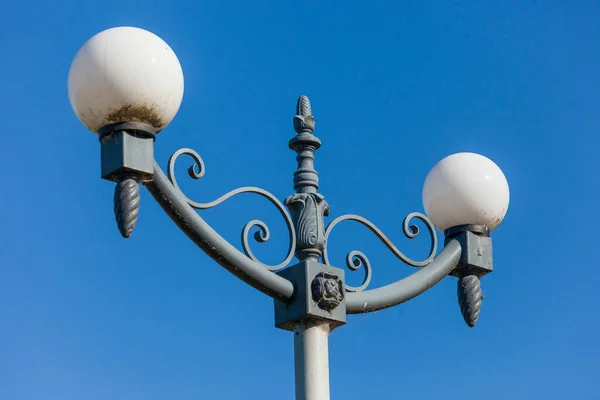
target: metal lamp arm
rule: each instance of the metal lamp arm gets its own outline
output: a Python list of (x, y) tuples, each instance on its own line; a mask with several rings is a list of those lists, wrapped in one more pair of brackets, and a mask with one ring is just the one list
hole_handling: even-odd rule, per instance
[[(285, 329), (291, 329), (306, 317), (306, 310), (334, 324), (344, 323), (346, 313), (363, 313), (391, 307), (416, 297), (448, 275), (458, 277), (458, 300), (464, 318), (469, 326), (474, 326), (478, 318), (483, 297), (479, 278), (492, 271), (492, 244), (486, 227), (468, 225), (453, 227), (444, 232), (446, 246), (437, 256), (437, 236), (434, 226), (423, 213), (411, 213), (405, 218), (402, 226), (404, 235), (410, 239), (417, 238), (420, 229), (410, 221), (419, 220), (425, 225), (431, 239), (429, 255), (422, 261), (412, 260), (399, 250), (385, 234), (369, 220), (354, 214), (341, 215), (325, 227), (324, 218), (329, 212), (328, 204), (317, 190), (319, 186), (318, 175), (314, 167), (314, 153), (322, 144), (314, 134), (314, 120), (308, 98), (302, 95), (298, 101), (294, 125), (297, 135), (289, 141), (289, 147), (297, 153), (298, 168), (294, 174), (294, 193), (285, 202), (290, 214), (276, 197), (261, 188), (244, 187), (233, 190), (213, 201), (201, 203), (189, 199), (181, 190), (175, 177), (175, 162), (180, 155), (191, 156), (195, 163), (187, 169), (191, 178), (198, 179), (204, 175), (204, 165), (199, 155), (193, 150), (185, 148), (174, 153), (168, 163), (168, 177), (154, 161), (153, 148), (156, 132), (153, 127), (137, 122), (116, 123), (102, 128), (100, 132), (102, 163), (102, 178), (115, 182), (115, 215), (121, 234), (126, 238), (131, 234), (139, 213), (139, 184), (144, 184), (163, 209), (188, 237), (220, 265), (245, 282), (275, 299), (283, 308), (275, 324)], [(259, 242), (268, 241), (270, 234), (266, 224), (255, 219), (247, 223), (242, 232), (242, 252), (229, 243), (205, 222), (195, 211), (214, 207), (234, 196), (243, 193), (255, 193), (270, 201), (282, 215), (290, 233), (290, 243), (287, 255), (280, 264), (272, 266), (260, 262), (250, 249), (248, 237), (252, 228), (260, 228), (253, 236)], [(327, 246), (332, 229), (343, 221), (354, 221), (369, 229), (402, 262), (421, 270), (397, 282), (380, 288), (367, 290), (372, 274), (371, 262), (363, 252), (355, 250), (347, 254), (346, 265), (352, 272), (362, 268), (366, 274), (361, 286), (353, 287), (346, 284), (343, 271), (330, 264)], [(289, 269), (294, 253), (300, 262)], [(321, 311), (313, 311), (315, 305)]]
[[(233, 190), (213, 201), (206, 203), (200, 203), (190, 200), (181, 190), (175, 177), (175, 162), (180, 155), (190, 156), (195, 162), (187, 169), (191, 178), (199, 179), (204, 175), (205, 169), (202, 159), (195, 151), (185, 148), (176, 151), (171, 157), (168, 164), (168, 177), (154, 160), (154, 142), (157, 132), (152, 126), (137, 122), (123, 122), (105, 126), (99, 132), (101, 147), (101, 178), (116, 182), (114, 200), (114, 209), (116, 221), (122, 236), (126, 238), (130, 236), (135, 226), (140, 210), (139, 184), (145, 185), (159, 204), (184, 233), (206, 253), (218, 263), (239, 278), (262, 292), (278, 300), (288, 301), (294, 292), (293, 283), (273, 272), (289, 265), (292, 260), (296, 246), (296, 236), (292, 219), (282, 203), (272, 194), (263, 189), (255, 187), (244, 187)], [(242, 232), (242, 253), (224, 239), (199, 216), (195, 209), (209, 209), (218, 205), (230, 198), (241, 193), (250, 193), (257, 194), (268, 200), (278, 209), (288, 228), (290, 241), (286, 257), (277, 265), (267, 265), (259, 261), (250, 248), (249, 237), (251, 230), (258, 228), (254, 235), (256, 242), (266, 242), (271, 235), (266, 224), (259, 220), (253, 220), (247, 223)]]
[(375, 289), (355, 292), (346, 292), (346, 307), (347, 313), (352, 314), (370, 312), (387, 308), (403, 303), (421, 294), (433, 286), (450, 273), (457, 265), (460, 259), (461, 253), (461, 246), (458, 241), (452, 240), (447, 243), (445, 247), (435, 258), (431, 263), (409, 276), (394, 283), (381, 287)]
[[(429, 264), (434, 258), (437, 251), (438, 241), (434, 226), (428, 218), (422, 213), (414, 212), (405, 217), (402, 225), (404, 234), (407, 238), (412, 239), (416, 238), (420, 234), (420, 230), (416, 225), (410, 224), (415, 218), (424, 223), (430, 236), (431, 244), (428, 255), (425, 259), (420, 261), (414, 260), (404, 255), (382, 231), (372, 222), (361, 216), (353, 214), (348, 214), (340, 216), (333, 220), (327, 227), (325, 234), (326, 241), (328, 240), (333, 229), (342, 222), (347, 221), (352, 221), (357, 222), (370, 230), (399, 260), (408, 265), (415, 267), (423, 267)], [(346, 266), (352, 271), (356, 271), (363, 268), (365, 272), (365, 276), (361, 285), (356, 287), (345, 284), (346, 291), (351, 292), (357, 292), (365, 290), (368, 286), (372, 278), (372, 269), (371, 264), (367, 256), (362, 252), (358, 250), (354, 250), (347, 254), (346, 261)], [(329, 258), (327, 245), (323, 253), (323, 260), (326, 265), (331, 265)]]
[(182, 231), (208, 255), (224, 268), (245, 282), (262, 292), (278, 300), (286, 301), (290, 299), (294, 291), (294, 287), (290, 281), (272, 272), (262, 264), (253, 260), (241, 252), (222, 237), (207, 223), (200, 216), (188, 202), (187, 198), (174, 186), (156, 162), (154, 162), (154, 176), (152, 181), (143, 182), (157, 202)]

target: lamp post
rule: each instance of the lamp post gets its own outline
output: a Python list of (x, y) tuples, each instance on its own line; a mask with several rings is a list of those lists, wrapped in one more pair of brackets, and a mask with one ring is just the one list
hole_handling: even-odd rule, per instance
[[(138, 217), (140, 204), (139, 187), (144, 185), (163, 209), (188, 237), (220, 265), (242, 280), (274, 299), (275, 327), (293, 332), (295, 368), (296, 399), (329, 400), (328, 337), (333, 329), (345, 324), (347, 314), (365, 313), (394, 306), (416, 297), (448, 275), (458, 278), (458, 302), (465, 322), (472, 327), (478, 322), (482, 298), (480, 278), (492, 270), (492, 244), (490, 234), (502, 221), (509, 205), (509, 188), (502, 171), (489, 159), (474, 153), (459, 153), (448, 156), (435, 165), (427, 177), (423, 189), (423, 203), (426, 213), (411, 213), (403, 220), (403, 233), (409, 238), (417, 237), (419, 230), (412, 222), (419, 219), (425, 226), (431, 239), (430, 254), (422, 261), (408, 259), (373, 222), (357, 215), (342, 215), (325, 224), (330, 208), (323, 195), (318, 192), (319, 181), (315, 166), (315, 154), (322, 142), (314, 135), (315, 123), (308, 98), (304, 95), (299, 98), (293, 123), (296, 134), (288, 143), (297, 156), (298, 167), (294, 174), (294, 193), (282, 203), (268, 191), (255, 187), (243, 187), (232, 191), (210, 203), (198, 203), (188, 198), (179, 187), (175, 175), (175, 163), (181, 155), (190, 156), (194, 162), (187, 171), (194, 180), (204, 176), (204, 162), (195, 151), (186, 148), (176, 151), (169, 160), (166, 175), (154, 160), (154, 143), (159, 134), (173, 119), (182, 101), (184, 86), (183, 73), (176, 55), (163, 40), (148, 31), (131, 27), (117, 27), (100, 32), (85, 43), (75, 56), (69, 72), (69, 97), (74, 111), (84, 125), (99, 136), (101, 152), (101, 177), (115, 182), (114, 209), (117, 224), (123, 238), (131, 235)], [(279, 265), (266, 265), (256, 258), (250, 247), (249, 236), (252, 230), (256, 241), (263, 242), (269, 239), (270, 233), (266, 224), (257, 220), (250, 221), (242, 230), (242, 252), (221, 237), (196, 211), (211, 208), (240, 193), (255, 193), (269, 200), (280, 212), (289, 229), (289, 248), (286, 258)], [(354, 287), (345, 283), (344, 270), (332, 264), (328, 256), (328, 239), (335, 227), (343, 221), (355, 221), (367, 227), (404, 263), (417, 268), (416, 272), (394, 283), (374, 289), (369, 288), (372, 272), (368, 258), (361, 251), (351, 251), (346, 258), (346, 267), (352, 271), (364, 269), (364, 279), (361, 285)], [(439, 253), (435, 226), (445, 234), (444, 247)]]

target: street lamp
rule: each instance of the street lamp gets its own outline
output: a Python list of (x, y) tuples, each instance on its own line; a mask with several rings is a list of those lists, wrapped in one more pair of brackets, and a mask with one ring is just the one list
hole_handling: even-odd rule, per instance
[[(471, 153), (459, 153), (448, 156), (435, 165), (426, 178), (422, 195), (426, 215), (412, 212), (402, 221), (405, 237), (415, 238), (420, 230), (410, 222), (420, 220), (426, 227), (432, 240), (429, 254), (422, 262), (408, 258), (372, 222), (358, 215), (345, 215), (335, 218), (326, 227), (324, 217), (329, 215), (329, 205), (318, 191), (319, 181), (313, 160), (322, 142), (313, 134), (315, 124), (308, 97), (299, 97), (293, 122), (296, 134), (289, 142), (289, 147), (297, 153), (298, 166), (294, 176), (294, 193), (285, 200), (285, 206), (271, 193), (256, 187), (243, 187), (232, 191), (210, 203), (198, 203), (188, 198), (180, 189), (174, 171), (176, 160), (182, 155), (190, 156), (195, 163), (187, 170), (194, 180), (204, 176), (204, 162), (195, 151), (186, 148), (176, 151), (169, 160), (166, 175), (154, 160), (153, 148), (156, 137), (174, 118), (182, 101), (184, 86), (183, 73), (176, 55), (161, 38), (145, 30), (132, 27), (117, 27), (100, 32), (85, 43), (75, 56), (69, 72), (69, 98), (76, 115), (87, 128), (98, 135), (101, 145), (101, 177), (115, 182), (114, 211), (121, 236), (130, 237), (138, 217), (140, 199), (139, 188), (142, 183), (179, 228), (208, 255), (234, 275), (274, 299), (275, 327), (294, 332), (296, 399), (329, 399), (328, 333), (346, 323), (346, 315), (369, 312), (394, 306), (416, 297), (448, 275), (458, 278), (458, 300), (465, 322), (472, 328), (478, 320), (482, 298), (479, 278), (492, 271), (492, 246), (490, 234), (504, 218), (509, 204), (509, 189), (505, 176), (495, 163), (483, 156)], [(252, 230), (256, 241), (265, 243), (270, 235), (267, 225), (258, 220), (251, 221), (242, 229), (242, 252), (225, 240), (203, 220), (195, 210), (209, 209), (240, 193), (255, 193), (269, 200), (280, 212), (289, 229), (289, 250), (283, 262), (277, 265), (266, 265), (255, 257), (248, 242)], [(367, 227), (404, 263), (420, 269), (407, 277), (384, 287), (369, 289), (372, 273), (370, 262), (363, 252), (353, 251), (346, 256), (346, 265), (351, 271), (364, 268), (364, 280), (358, 287), (345, 284), (344, 270), (333, 266), (328, 257), (328, 239), (334, 227), (347, 220), (355, 221)], [(438, 254), (435, 226), (445, 234), (444, 247)]]

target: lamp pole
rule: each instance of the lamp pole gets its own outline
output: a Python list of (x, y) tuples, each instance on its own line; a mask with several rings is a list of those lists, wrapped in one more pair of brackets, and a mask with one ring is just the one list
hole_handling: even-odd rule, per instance
[[(192, 179), (200, 179), (204, 174), (204, 164), (199, 154), (185, 147), (172, 154), (165, 173), (154, 160), (154, 144), (158, 134), (168, 125), (178, 111), (183, 95), (183, 75), (179, 61), (169, 46), (157, 36), (140, 28), (120, 27), (100, 32), (85, 43), (75, 56), (69, 74), (69, 97), (74, 111), (84, 125), (99, 136), (101, 151), (101, 177), (115, 182), (114, 211), (117, 224), (123, 237), (129, 237), (133, 232), (140, 210), (140, 186), (145, 186), (157, 202), (181, 230), (209, 256), (234, 275), (274, 299), (275, 327), (293, 332), (296, 398), (300, 400), (329, 400), (328, 338), (331, 331), (345, 324), (347, 315), (370, 312), (394, 306), (418, 296), (448, 275), (458, 278), (458, 302), (465, 322), (472, 327), (478, 321), (482, 299), (480, 278), (492, 270), (492, 247), (490, 234), (500, 223), (507, 211), (509, 200), (508, 184), (501, 170), (489, 159), (474, 153), (459, 153), (448, 156), (435, 165), (427, 177), (423, 190), (423, 202), (427, 214), (411, 213), (403, 220), (403, 232), (407, 238), (416, 238), (420, 230), (412, 222), (418, 219), (429, 233), (431, 244), (429, 255), (423, 260), (413, 260), (404, 255), (377, 226), (363, 217), (352, 214), (339, 216), (326, 225), (325, 220), (331, 210), (323, 195), (319, 193), (319, 180), (315, 165), (315, 154), (322, 144), (314, 133), (315, 123), (309, 100), (305, 95), (298, 99), (294, 124), (295, 133), (288, 145), (297, 155), (298, 165), (293, 178), (295, 192), (282, 203), (265, 189), (242, 186), (209, 203), (199, 203), (188, 198), (179, 187), (175, 174), (175, 162), (184, 154), (194, 161), (187, 171)], [(289, 231), (289, 251), (279, 265), (266, 265), (256, 258), (251, 249), (249, 237), (252, 230), (258, 242), (268, 241), (270, 234), (267, 224), (253, 219), (243, 229), (241, 251), (221, 237), (196, 211), (215, 207), (239, 193), (253, 193), (264, 197), (276, 207), (285, 221)], [(362, 224), (375, 234), (400, 261), (418, 269), (413, 274), (389, 285), (373, 289), (369, 288), (373, 271), (365, 253), (355, 250), (346, 255), (346, 267), (352, 271), (364, 269), (364, 281), (356, 287), (346, 284), (344, 270), (329, 261), (327, 242), (334, 228), (346, 220)], [(439, 252), (435, 226), (445, 233), (444, 248)]]

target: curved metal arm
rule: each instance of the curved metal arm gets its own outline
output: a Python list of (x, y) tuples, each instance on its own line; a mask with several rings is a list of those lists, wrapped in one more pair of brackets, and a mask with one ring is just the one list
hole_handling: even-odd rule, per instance
[(346, 307), (347, 313), (352, 314), (370, 312), (394, 306), (407, 301), (419, 295), (437, 283), (451, 272), (458, 263), (461, 255), (461, 246), (458, 241), (452, 239), (430, 264), (409, 276), (392, 284), (375, 289), (358, 292), (346, 292)]
[[(406, 216), (403, 222), (403, 232), (406, 237), (410, 239), (416, 238), (419, 234), (419, 228), (415, 225), (411, 225), (412, 219), (419, 219), (426, 225), (431, 239), (431, 245), (428, 256), (422, 261), (416, 261), (411, 259), (402, 253), (381, 230), (370, 221), (363, 217), (352, 214), (342, 215), (331, 222), (326, 229), (325, 236), (327, 241), (333, 228), (342, 221), (355, 221), (365, 226), (378, 237), (393, 254), (405, 264), (416, 267), (422, 267), (428, 265), (433, 259), (437, 251), (437, 246), (438, 242), (434, 227), (430, 220), (422, 213), (415, 212)], [(362, 291), (367, 288), (372, 278), (372, 270), (370, 262), (366, 255), (360, 251), (356, 250), (349, 252), (346, 258), (346, 265), (352, 272), (364, 267), (365, 272), (365, 276), (361, 285), (356, 287), (345, 285), (346, 291), (351, 292), (357, 292)], [(331, 265), (328, 256), (327, 246), (323, 254), (323, 260), (326, 265)]]
[[(263, 189), (256, 187), (243, 187), (230, 191), (212, 202), (204, 203), (195, 202), (187, 197), (178, 185), (175, 175), (175, 164), (179, 156), (184, 155), (190, 156), (196, 162), (188, 168), (188, 175), (194, 179), (199, 179), (203, 177), (205, 173), (205, 167), (202, 159), (197, 152), (188, 148), (182, 148), (174, 153), (170, 158), (168, 164), (168, 177), (173, 186), (181, 193), (181, 195), (191, 207), (199, 210), (210, 209), (239, 194), (248, 193), (252, 193), (260, 195), (270, 201), (278, 210), (286, 222), (290, 236), (289, 248), (285, 259), (278, 265), (272, 266), (261, 263), (264, 268), (274, 271), (284, 268), (289, 264), (293, 257), (296, 246), (296, 235), (292, 220), (282, 203), (271, 193)], [(254, 261), (260, 262), (253, 253), (250, 247), (248, 237), (250, 232), (253, 227), (258, 227), (260, 230), (255, 233), (254, 237), (257, 242), (263, 243), (269, 240), (270, 236), (270, 232), (268, 227), (263, 221), (257, 220), (251, 220), (243, 228), (241, 237), (242, 241), (242, 247), (246, 255)]]
[(294, 291), (294, 287), (290, 281), (275, 274), (264, 267), (264, 265), (249, 258), (229, 243), (207, 224), (190, 205), (185, 197), (169, 180), (155, 161), (154, 164), (154, 180), (144, 183), (152, 195), (163, 209), (187, 236), (220, 265), (239, 278), (262, 292), (278, 300), (286, 301), (290, 299)]

